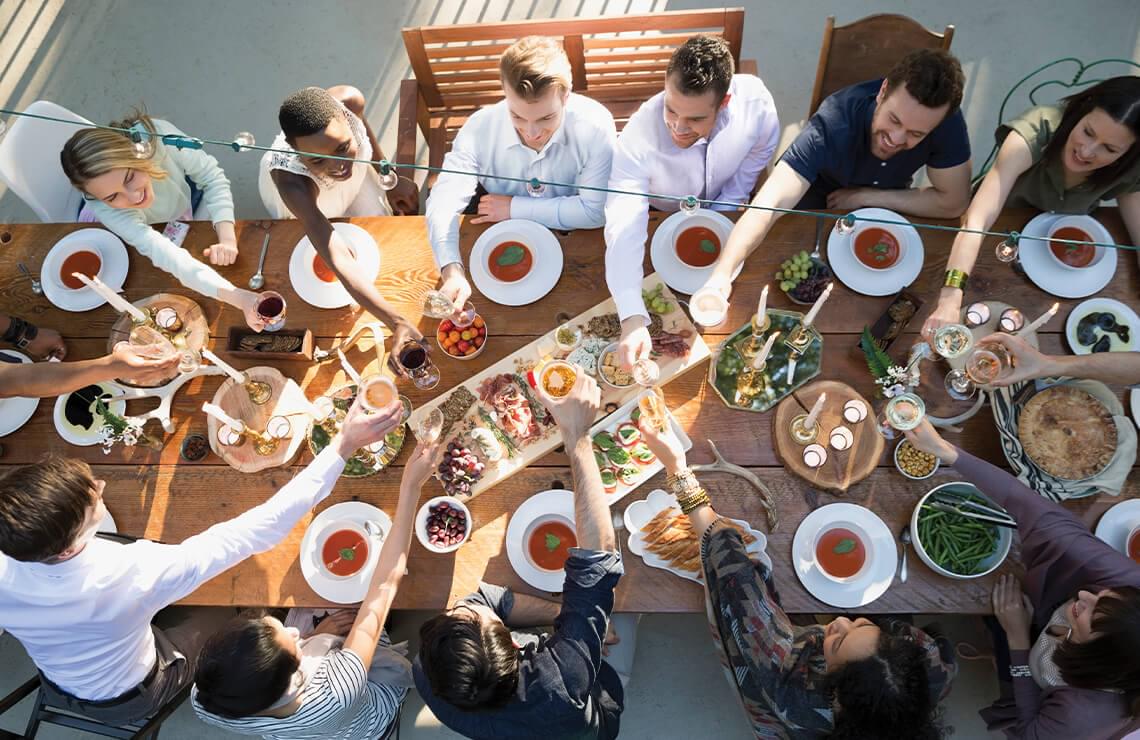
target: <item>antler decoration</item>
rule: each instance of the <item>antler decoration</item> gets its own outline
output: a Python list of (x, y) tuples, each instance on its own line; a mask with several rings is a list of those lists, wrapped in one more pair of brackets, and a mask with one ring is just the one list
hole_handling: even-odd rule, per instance
[(779, 523), (773, 497), (769, 489), (755, 474), (743, 467), (729, 462), (724, 458), (710, 438), (707, 441), (713, 453), (715, 460), (712, 464), (701, 464), (689, 466), (693, 472), (711, 472), (726, 473), (740, 477), (747, 481), (755, 487), (759, 493), (761, 502), (766, 512), (769, 532), (774, 532), (778, 529)]

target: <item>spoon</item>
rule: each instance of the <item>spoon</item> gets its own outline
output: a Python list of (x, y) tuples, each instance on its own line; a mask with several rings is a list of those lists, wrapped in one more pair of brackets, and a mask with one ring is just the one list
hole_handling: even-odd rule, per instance
[(912, 541), (909, 523), (900, 531), (899, 539), (902, 544), (902, 557), (899, 572), (899, 579), (901, 583), (906, 583), (908, 574), (907, 569), (907, 547)]
[(42, 295), (43, 292), (41, 282), (34, 277), (32, 275), (23, 263), (17, 263), (17, 266), (21, 273), (31, 281), (31, 289), (34, 295)]
[(250, 290), (257, 291), (261, 289), (265, 283), (263, 272), (264, 263), (270, 238), (270, 233), (267, 228), (261, 249), (256, 273), (249, 279), (248, 286)]
[(816, 228), (814, 249), (810, 255), (811, 259), (816, 260), (821, 259), (821, 240), (823, 228), (823, 218), (816, 218)]

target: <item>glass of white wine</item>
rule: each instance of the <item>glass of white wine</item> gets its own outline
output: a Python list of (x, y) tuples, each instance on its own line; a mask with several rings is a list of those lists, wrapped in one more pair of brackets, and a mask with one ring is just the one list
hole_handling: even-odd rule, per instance
[(920, 425), (925, 416), (926, 411), (924, 402), (920, 397), (912, 393), (901, 393), (889, 399), (883, 411), (880, 421), (880, 426), (884, 436), (889, 439), (894, 439), (896, 431), (903, 432), (914, 429)]

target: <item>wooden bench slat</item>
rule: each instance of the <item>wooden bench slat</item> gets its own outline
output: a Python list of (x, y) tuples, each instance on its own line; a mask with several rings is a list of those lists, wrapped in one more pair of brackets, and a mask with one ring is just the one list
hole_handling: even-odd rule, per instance
[[(662, 47), (671, 50), (682, 44), (700, 30), (696, 30), (688, 33), (668, 34), (660, 34), (652, 32), (645, 32), (653, 35), (633, 36), (607, 36), (593, 35), (584, 38), (584, 46), (593, 56), (594, 50), (608, 49), (648, 47)], [(724, 36), (722, 33), (710, 31), (710, 35)]]
[[(670, 11), (648, 14), (583, 18), (560, 18), (544, 20), (537, 24), (534, 20), (424, 27), (420, 28), (425, 44), (481, 39), (496, 40), (511, 40), (538, 33), (550, 36), (559, 37), (569, 34), (594, 34), (606, 32), (614, 33), (642, 31), (648, 28), (664, 30), (684, 30), (710, 28), (725, 28), (731, 16), (737, 14), (743, 20), (744, 8), (731, 8), (700, 11)], [(604, 28), (599, 29), (599, 24), (604, 24)]]
[(461, 45), (445, 46), (433, 46), (425, 48), (425, 53), (428, 58), (433, 60), (440, 59), (451, 59), (469, 57), (486, 57), (493, 58), (497, 62), (501, 55), (513, 42), (505, 43), (473, 43)]

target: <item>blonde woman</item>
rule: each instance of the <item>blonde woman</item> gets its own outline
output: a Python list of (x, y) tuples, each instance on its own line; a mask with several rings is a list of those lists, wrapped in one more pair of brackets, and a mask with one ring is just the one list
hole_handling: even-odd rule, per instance
[(184, 134), (168, 122), (137, 112), (125, 120), (111, 123), (112, 127), (125, 129), (139, 123), (150, 133), (154, 148), (152, 155), (139, 154), (129, 134), (118, 131), (90, 128), (78, 130), (61, 151), (61, 165), (70, 182), (85, 195), (87, 209), (95, 218), (163, 270), (170, 273), (185, 286), (208, 297), (218, 299), (242, 311), (250, 328), (261, 331), (265, 322), (257, 316), (257, 294), (234, 286), (214, 269), (195, 258), (149, 224), (191, 219), (196, 211), (206, 211), (214, 225), (218, 241), (203, 252), (216, 265), (232, 265), (237, 256), (233, 206), (229, 183), (215, 158), (198, 149), (178, 149), (161, 143), (162, 134)]

